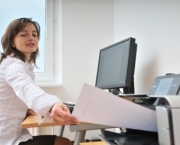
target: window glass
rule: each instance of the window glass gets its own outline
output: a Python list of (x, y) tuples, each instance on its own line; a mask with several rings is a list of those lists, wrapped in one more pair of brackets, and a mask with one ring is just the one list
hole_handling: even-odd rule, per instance
[[(40, 24), (41, 28), (41, 34), (39, 44), (39, 48), (40, 54), (37, 60), (37, 64), (38, 68), (35, 68), (35, 72), (39, 72), (41, 73), (45, 72), (45, 32), (46, 25), (45, 27), (46, 21), (46, 1), (44, 0), (1, 0), (0, 3), (0, 22), (1, 20), (0, 29), (0, 39), (1, 39), (5, 31), (5, 30), (9, 24), (9, 23), (15, 19), (22, 17), (32, 18), (33, 20), (38, 22)], [(0, 45), (0, 52), (2, 52), (2, 45)]]

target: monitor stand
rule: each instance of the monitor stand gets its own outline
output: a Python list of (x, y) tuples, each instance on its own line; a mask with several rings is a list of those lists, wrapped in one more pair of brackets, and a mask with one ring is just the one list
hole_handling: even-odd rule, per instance
[[(123, 94), (134, 94), (135, 93), (134, 88), (134, 78), (132, 75), (131, 82), (131, 86), (130, 87), (126, 87), (122, 88), (123, 90)], [(114, 94), (115, 95), (119, 95), (120, 91), (120, 88), (116, 88), (112, 89), (109, 89), (109, 92)]]
[(118, 95), (120, 91), (119, 88), (115, 88), (117, 89), (108, 89), (110, 93), (113, 93), (114, 95)]

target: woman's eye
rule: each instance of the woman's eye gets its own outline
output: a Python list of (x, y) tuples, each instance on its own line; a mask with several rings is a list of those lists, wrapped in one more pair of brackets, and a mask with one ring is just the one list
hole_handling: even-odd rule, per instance
[(36, 37), (38, 36), (34, 34), (33, 36)]
[(19, 34), (23, 37), (28, 36), (26, 35), (28, 34), (24, 33)]

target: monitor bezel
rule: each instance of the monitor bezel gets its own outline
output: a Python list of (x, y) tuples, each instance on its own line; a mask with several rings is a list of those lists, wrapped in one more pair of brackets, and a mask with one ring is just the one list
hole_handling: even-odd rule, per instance
[[(136, 58), (137, 44), (135, 43), (135, 39), (131, 37), (129, 38), (128, 38), (113, 44), (101, 49), (100, 50), (98, 64), (96, 77), (96, 81), (95, 86), (102, 89), (117, 89), (122, 88), (126, 89), (123, 91), (126, 93), (134, 93), (134, 80), (135, 64)], [(100, 65), (101, 53), (103, 51), (107, 49), (109, 49), (116, 45), (119, 45), (127, 41), (131, 41), (128, 43), (130, 43), (129, 48), (128, 63), (126, 76), (125, 83), (123, 85), (119, 85), (118, 87), (113, 85), (105, 87), (101, 86), (97, 84), (99, 73), (98, 75)]]

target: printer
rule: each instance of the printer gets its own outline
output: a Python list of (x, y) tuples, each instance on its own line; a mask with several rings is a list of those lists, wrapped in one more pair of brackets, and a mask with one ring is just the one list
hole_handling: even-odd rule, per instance
[(106, 142), (111, 145), (180, 145), (180, 97), (179, 93), (180, 87), (180, 74), (172, 74), (170, 75), (160, 76), (156, 77), (147, 95), (142, 96), (138, 97), (138, 94), (133, 94), (135, 95), (130, 94), (126, 94), (123, 96), (127, 96), (132, 97), (135, 103), (139, 102), (138, 103), (146, 107), (153, 109), (155, 109), (157, 117), (157, 120), (158, 132), (152, 132), (136, 130), (127, 128), (126, 132), (117, 133), (108, 131), (105, 131), (103, 135), (100, 135), (100, 138)]

